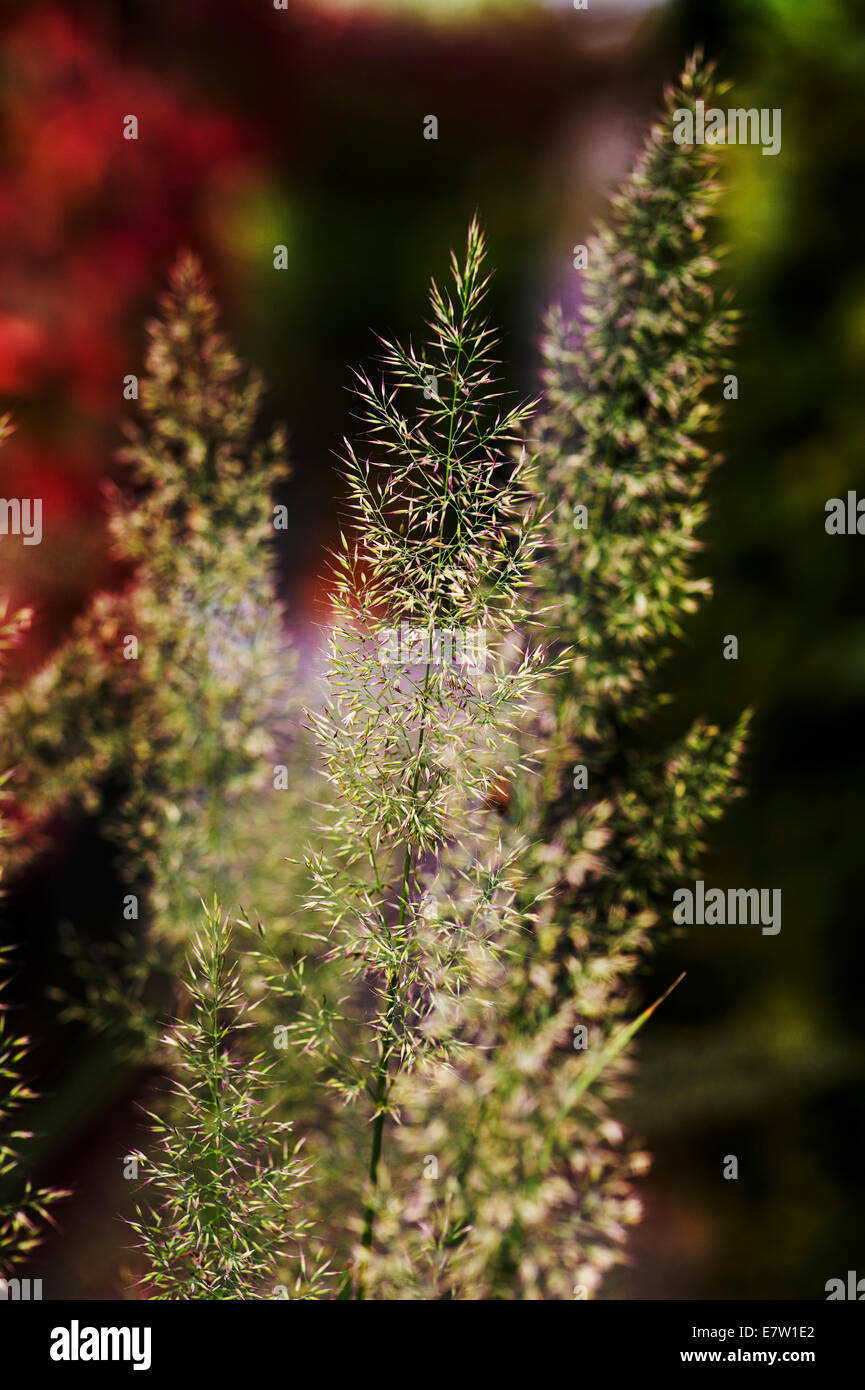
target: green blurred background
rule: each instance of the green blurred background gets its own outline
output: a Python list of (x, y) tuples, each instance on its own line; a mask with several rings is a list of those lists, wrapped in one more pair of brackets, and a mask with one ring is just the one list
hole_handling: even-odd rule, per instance
[[(647, 1002), (684, 969), (688, 977), (644, 1031), (628, 1119), (656, 1156), (629, 1265), (606, 1284), (605, 1298), (823, 1298), (826, 1280), (865, 1267), (861, 1143), (863, 1048), (859, 974), (865, 634), (861, 596), (862, 538), (825, 535), (824, 501), (865, 485), (865, 271), (861, 227), (865, 190), (865, 5), (848, 0), (682, 0), (678, 3), (473, 3), (469, 0), (290, 0), (284, 12), (258, 0), (90, 1), (80, 4), (9, 4), (3, 23), (0, 204), (9, 233), (0, 271), (0, 402), (15, 410), (19, 433), (2, 460), (2, 494), (45, 497), (45, 542), (35, 549), (3, 547), (1, 587), (39, 609), (39, 626), (14, 675), (23, 678), (97, 588), (120, 579), (108, 557), (99, 481), (118, 474), (112, 460), (124, 407), (118, 382), (141, 361), (142, 327), (179, 244), (202, 253), (240, 349), (270, 380), (269, 410), (288, 424), (294, 477), (284, 490), (293, 521), (280, 559), (283, 588), (301, 644), (316, 641), (317, 579), (340, 512), (334, 452), (352, 427), (349, 366), (375, 353), (373, 334), (417, 331), (429, 273), (440, 272), (476, 208), (488, 232), (508, 381), (523, 393), (535, 391), (540, 315), (551, 298), (574, 299), (571, 247), (585, 239), (610, 187), (627, 171), (668, 82), (698, 42), (735, 83), (735, 104), (783, 109), (783, 151), (773, 159), (752, 148), (729, 151), (725, 271), (744, 316), (736, 361), (740, 397), (726, 411), (726, 466), (714, 477), (703, 567), (716, 586), (666, 677), (671, 730), (701, 711), (727, 724), (748, 704), (758, 711), (746, 774), (748, 795), (715, 833), (703, 877), (713, 885), (781, 887), (784, 929), (774, 938), (741, 928), (695, 928), (657, 954), (640, 981)], [(126, 1079), (115, 1094), (83, 1084), (85, 1047), (54, 1039), (41, 984), (57, 983), (56, 932), (63, 919), (103, 935), (113, 890), (97, 826), (61, 826), (51, 870), (12, 892), (9, 933), (24, 946), (17, 996), (40, 1047), (43, 1086), (63, 1099), (43, 1107), (41, 1176), (77, 1187), (59, 1239), (39, 1259), (57, 1296), (112, 1297), (121, 1232), (114, 1215), (127, 1201), (116, 1162), (134, 1141), (138, 1081)], [(118, 139), (124, 113), (142, 113), (138, 143)], [(739, 661), (722, 660), (722, 637), (739, 636)], [(273, 272), (274, 244), (288, 246), (289, 270)], [(724, 1155), (739, 1156), (739, 1180), (722, 1179)], [(439, 140), (423, 140), (425, 115), (438, 116)]]

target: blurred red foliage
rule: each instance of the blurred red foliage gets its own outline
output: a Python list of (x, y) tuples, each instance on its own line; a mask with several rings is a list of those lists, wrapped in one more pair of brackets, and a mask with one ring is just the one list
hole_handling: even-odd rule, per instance
[[(0, 456), (2, 487), (19, 495), (43, 496), (48, 527), (64, 512), (61, 544), (76, 544), (76, 533), (94, 529), (95, 480), (109, 472), (119, 420), (128, 408), (122, 398), (123, 375), (139, 370), (143, 323), (180, 245), (194, 246), (208, 259), (213, 225), (206, 213), (215, 190), (230, 188), (258, 160), (262, 141), (250, 122), (212, 110), (200, 96), (121, 56), (110, 41), (50, 4), (33, 9), (5, 26), (0, 120), (0, 222), (5, 230), (0, 285), (0, 410), (11, 410), (19, 428)], [(48, 599), (54, 566), (43, 557), (26, 579)], [(17, 588), (24, 558), (3, 555), (0, 589)], [(123, 139), (123, 119), (130, 113), (138, 118), (139, 140)], [(40, 594), (31, 592), (17, 597), (40, 606)], [(95, 547), (92, 562), (106, 564)]]

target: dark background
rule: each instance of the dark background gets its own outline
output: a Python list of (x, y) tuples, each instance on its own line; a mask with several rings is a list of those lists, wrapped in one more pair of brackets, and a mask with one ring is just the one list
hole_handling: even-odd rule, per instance
[[(281, 581), (300, 640), (314, 641), (317, 579), (339, 515), (335, 451), (352, 426), (349, 367), (375, 352), (372, 330), (407, 336), (422, 320), (426, 284), (478, 208), (488, 233), (508, 382), (524, 394), (537, 388), (537, 333), (546, 302), (574, 294), (571, 248), (586, 237), (608, 189), (627, 169), (683, 57), (700, 41), (736, 85), (734, 104), (783, 109), (783, 152), (771, 159), (753, 148), (728, 151), (727, 272), (744, 317), (736, 361), (740, 398), (726, 410), (726, 466), (714, 477), (703, 567), (716, 585), (663, 682), (675, 694), (671, 730), (701, 711), (727, 724), (748, 704), (757, 710), (745, 798), (714, 833), (703, 877), (713, 885), (781, 887), (784, 928), (775, 938), (742, 928), (695, 928), (659, 953), (643, 974), (647, 1003), (683, 969), (688, 977), (644, 1031), (629, 1119), (656, 1156), (629, 1267), (608, 1280), (605, 1298), (823, 1298), (825, 1281), (865, 1267), (862, 1207), (861, 824), (865, 674), (861, 538), (825, 535), (824, 501), (865, 485), (865, 261), (861, 252), (865, 149), (865, 12), (850, 0), (709, 0), (664, 4), (569, 4), (303, 3), (278, 13), (264, 0), (89, 1), (85, 4), (7, 4), (3, 27), (0, 200), (0, 406), (14, 410), (19, 432), (0, 456), (1, 495), (45, 498), (45, 539), (39, 548), (0, 540), (0, 584), (17, 602), (35, 604), (39, 623), (11, 674), (18, 680), (58, 641), (92, 592), (121, 578), (108, 559), (100, 480), (115, 476), (123, 374), (140, 369), (143, 327), (179, 245), (199, 250), (212, 276), (238, 347), (270, 380), (269, 410), (289, 425), (294, 476), (283, 493), (293, 516), (281, 557)], [(97, 825), (60, 826), (57, 854), (34, 881), (12, 886), (7, 933), (22, 946), (15, 996), (41, 1046), (40, 1176), (78, 1190), (63, 1212), (64, 1234), (36, 1261), (54, 1296), (110, 1297), (115, 1292), (123, 1190), (117, 1161), (134, 1140), (139, 1078), (122, 1077), (113, 1093), (84, 1038), (56, 1037), (41, 986), (57, 981), (56, 930), (67, 919), (101, 935), (114, 889)], [(139, 115), (139, 142), (119, 139), (124, 114)], [(288, 245), (290, 269), (273, 273), (273, 244)], [(721, 660), (722, 637), (739, 636), (739, 661)], [(439, 141), (422, 139), (424, 115), (438, 115)], [(722, 1180), (726, 1154), (739, 1156), (739, 1181)]]

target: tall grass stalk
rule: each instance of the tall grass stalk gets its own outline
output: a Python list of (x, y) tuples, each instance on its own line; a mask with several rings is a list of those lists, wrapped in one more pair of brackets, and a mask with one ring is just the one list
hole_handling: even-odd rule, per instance
[[(333, 569), (333, 613), (326, 708), (311, 716), (332, 795), (323, 851), (310, 857), (313, 884), (309, 905), (320, 914), (328, 943), (362, 985), (367, 1035), (344, 1078), (333, 1078), (348, 1099), (364, 1096), (370, 1111), (369, 1162), (355, 1257), (354, 1292), (364, 1297), (367, 1257), (374, 1246), (383, 1149), (388, 1127), (399, 1118), (392, 1101), (394, 1083), (432, 1045), (424, 1029), (437, 993), (461, 988), (458, 967), (449, 980), (424, 951), (426, 884), (449, 844), (471, 843), (471, 822), (497, 773), (516, 772), (515, 730), (540, 673), (540, 657), (513, 641), (525, 614), (524, 597), (539, 535), (539, 510), (528, 503), (526, 451), (512, 452), (532, 406), (502, 404), (494, 373), (494, 336), (481, 312), (486, 292), (483, 234), (473, 221), (463, 262), (452, 259), (452, 289), (431, 288), (429, 335), (421, 350), (384, 340), (382, 377), (356, 376), (365, 432), (363, 446), (346, 445), (345, 472), (354, 536), (343, 535)], [(491, 872), (480, 847), (464, 871), (474, 877)], [(441, 659), (447, 633), (462, 644), (457, 660)], [(398, 651), (395, 637), (405, 623), (410, 649)]]

